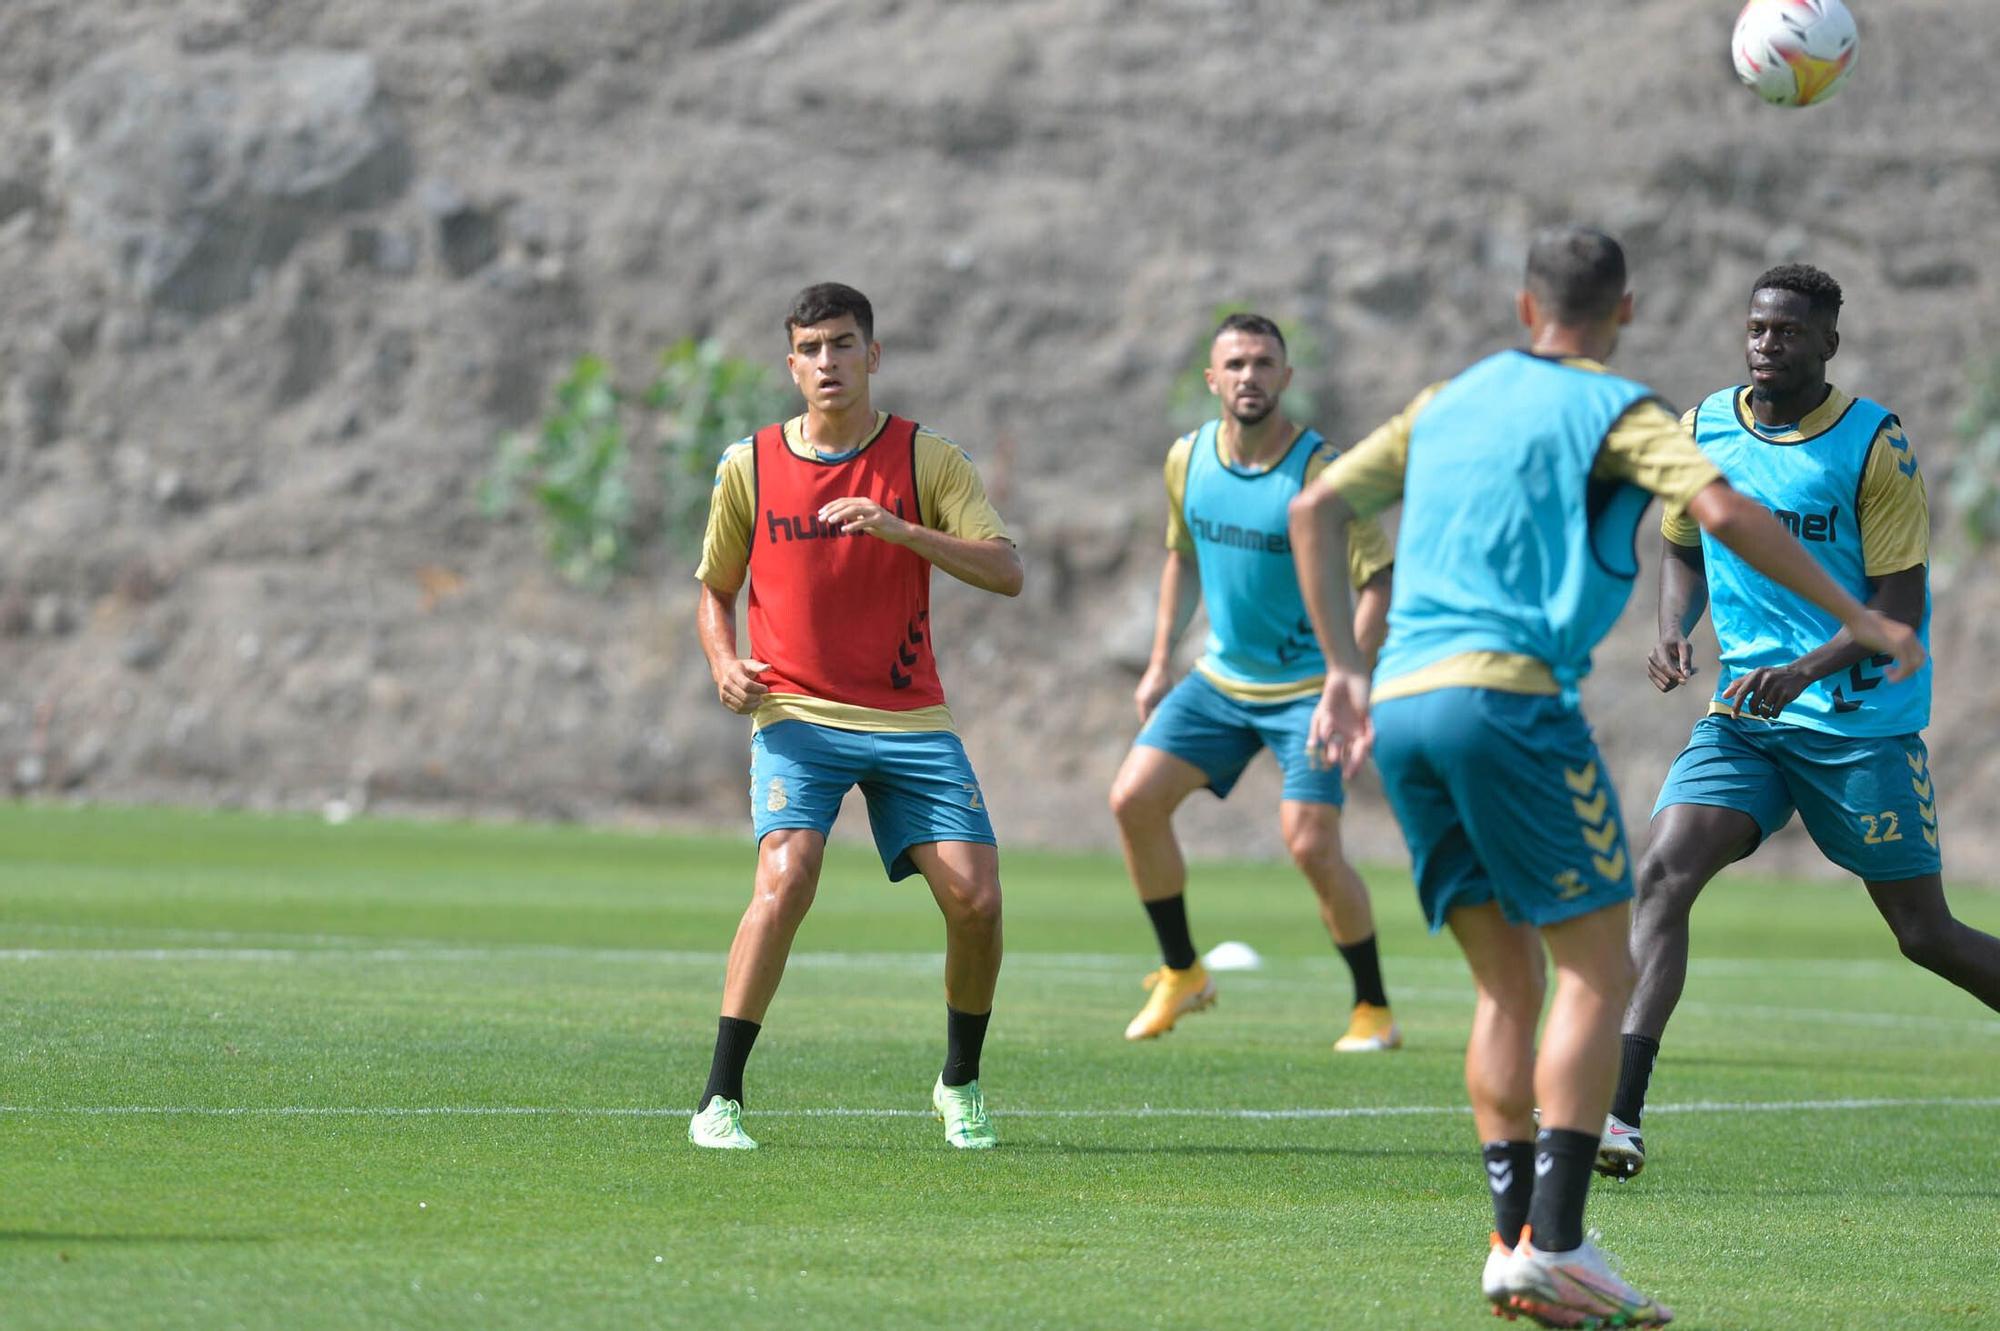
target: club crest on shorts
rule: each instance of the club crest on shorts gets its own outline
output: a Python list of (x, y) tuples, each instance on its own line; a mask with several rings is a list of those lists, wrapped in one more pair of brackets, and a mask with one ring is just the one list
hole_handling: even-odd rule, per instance
[(770, 812), (778, 812), (788, 807), (789, 799), (783, 777), (772, 777), (767, 785), (766, 809)]

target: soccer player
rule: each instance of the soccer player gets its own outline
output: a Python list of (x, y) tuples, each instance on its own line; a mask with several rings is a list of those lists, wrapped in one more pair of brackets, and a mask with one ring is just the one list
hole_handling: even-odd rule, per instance
[[(1023, 566), (967, 455), (945, 438), (872, 406), (869, 383), (881, 360), (869, 301), (852, 287), (825, 282), (800, 291), (786, 319), (789, 371), (805, 401), (805, 413), (730, 446), (719, 464), (702, 556), (698, 630), (723, 706), (752, 718), (751, 794), (758, 855), (753, 894), (730, 949), (713, 1063), (688, 1135), (697, 1147), (753, 1149), (741, 1123), (744, 1067), (818, 882), (825, 839), (848, 788), (862, 786), (878, 851), (891, 881), (921, 873), (944, 916), (947, 1055), (931, 1099), (952, 1147), (982, 1150), (998, 1142), (979, 1084), (979, 1062), (1001, 959), (1001, 895), (996, 842), (978, 782), (954, 731), (933, 656), (928, 606), (932, 566), (983, 590), (1015, 596), (1023, 584)], [(739, 656), (734, 604), (748, 575), (750, 657)]]
[[(1922, 736), (1930, 711), (1931, 671), (1885, 680), (1882, 659), (1842, 630), (1838, 621), (1752, 570), (1673, 513), (1663, 525), (1658, 641), (1646, 664), (1655, 688), (1670, 692), (1697, 673), (1689, 633), (1708, 608), (1719, 646), (1718, 690), (1666, 778), (1654, 810), (1649, 847), (1639, 866), (1632, 946), (1639, 977), (1624, 1025), (1621, 1073), (1602, 1147), (1600, 1171), (1629, 1177), (1644, 1164), (1641, 1112), (1660, 1039), (1686, 982), (1690, 910), (1710, 878), (1784, 826), (1795, 810), (1827, 859), (1861, 879), (1907, 957), (2000, 1009), (2000, 941), (1954, 919), (1942, 890), (1937, 795)], [(1831, 276), (1809, 265), (1784, 265), (1762, 274), (1753, 285), (1745, 327), (1749, 384), (1715, 392), (1685, 418), (1699, 446), (1738, 490), (1771, 509), (1838, 584), (1928, 638), (1928, 503), (1916, 453), (1896, 417), (1879, 403), (1845, 394), (1826, 380), (1826, 364), (1837, 352), (1841, 289)]]
[[(1922, 665), (1925, 652), (1909, 628), (1866, 608), (1835, 584), (1764, 507), (1733, 491), (1646, 386), (1603, 369), (1633, 311), (1622, 249), (1602, 232), (1559, 226), (1534, 238), (1516, 311), (1530, 335), (1528, 350), (1497, 353), (1431, 389), (1335, 463), (1292, 506), (1292, 534), (1306, 600), (1330, 665), (1310, 736), (1316, 749), (1354, 770), (1371, 749), (1412, 854), (1419, 897), (1433, 929), (1449, 927), (1468, 959), (1478, 993), (1465, 1070), (1496, 1220), (1481, 1287), (1492, 1305), (1552, 1326), (1664, 1324), (1672, 1313), (1619, 1278), (1582, 1228), (1587, 1191), (1613, 1084), (1619, 1022), (1634, 979), (1627, 943), (1631, 873), (1618, 803), (1575, 696), (1593, 649), (1628, 599), (1637, 525), (1652, 494), (1829, 615), (1871, 650), (1890, 654), (1884, 676), (1903, 679)], [(1387, 639), (1371, 688), (1338, 567), (1350, 524), (1402, 499), (1403, 512)], [(1538, 1053), (1535, 1033), (1544, 998), (1544, 947), (1559, 977)]]
[[(1165, 465), (1169, 518), (1153, 649), (1135, 695), (1142, 729), (1115, 780), (1110, 797), (1131, 877), (1158, 937), (1164, 965), (1145, 978), (1152, 995), (1124, 1032), (1128, 1041), (1155, 1038), (1172, 1029), (1180, 1016), (1211, 1005), (1217, 992), (1192, 943), (1185, 903), (1186, 868), (1170, 822), (1179, 804), (1204, 785), (1224, 799), (1257, 751), (1270, 747), (1284, 773), (1278, 820), (1286, 847), (1315, 892), (1323, 922), (1353, 975), (1355, 1001), (1347, 1031), (1334, 1046), (1344, 1052), (1394, 1049), (1401, 1039), (1383, 985), (1367, 888), (1341, 853), (1339, 813), (1343, 798), (1340, 772), (1307, 762), (1306, 731), (1323, 681), (1324, 661), (1305, 613), (1287, 534), (1287, 505), (1338, 453), (1317, 432), (1288, 421), (1279, 402), (1292, 377), (1284, 337), (1275, 323), (1254, 313), (1225, 318), (1212, 340), (1206, 379), (1225, 414), (1173, 443)], [(1378, 524), (1355, 526), (1348, 569), (1360, 594), (1356, 635), (1372, 652), (1384, 628), (1392, 554)], [(1170, 656), (1200, 599), (1207, 601), (1211, 632), (1195, 671), (1172, 686)]]

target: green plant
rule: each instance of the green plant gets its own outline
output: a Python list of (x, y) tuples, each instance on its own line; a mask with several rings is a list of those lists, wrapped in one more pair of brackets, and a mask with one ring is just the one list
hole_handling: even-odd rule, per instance
[(659, 466), (663, 489), (663, 532), (676, 553), (687, 554), (698, 548), (713, 487), (714, 471), (723, 448), (784, 415), (790, 399), (763, 365), (727, 354), (716, 340), (683, 338), (661, 353), (659, 371), (643, 397), (647, 406), (661, 413), (658, 423)]
[[(1209, 364), (1213, 328), (1229, 315), (1249, 311), (1249, 305), (1234, 303), (1217, 305), (1200, 341), (1171, 385), (1168, 407), (1169, 424), (1177, 431), (1190, 431), (1218, 415), (1218, 403), (1207, 387), (1204, 373)], [(1314, 424), (1322, 404), (1317, 389), (1324, 369), (1323, 348), (1311, 330), (1294, 322), (1280, 319), (1278, 323), (1287, 344), (1288, 360), (1294, 371), (1293, 385), (1282, 395), (1281, 409), (1293, 422)]]
[[(547, 554), (558, 571), (575, 584), (602, 591), (626, 564), (646, 534), (635, 529), (626, 420), (631, 401), (615, 387), (608, 362), (588, 354), (578, 359), (555, 391), (554, 402), (537, 430), (504, 436), (493, 466), (479, 485), (479, 503), (490, 517), (505, 515), (524, 497), (532, 504)], [(663, 497), (659, 530), (678, 556), (698, 551), (716, 465), (724, 448), (784, 413), (788, 398), (764, 366), (727, 354), (717, 341), (683, 338), (661, 353), (659, 371), (638, 402), (659, 415), (656, 432)]]
[(556, 389), (554, 406), (535, 433), (519, 432), (503, 438), (495, 464), (480, 486), (480, 503), (490, 517), (507, 513), (524, 490), (535, 506), (545, 550), (560, 573), (577, 584), (598, 588), (607, 585), (630, 553), (631, 494), (627, 480), (629, 451), (609, 367), (600, 357), (583, 356)]
[(1975, 380), (1972, 397), (1958, 422), (1959, 432), (1966, 444), (1953, 465), (1948, 493), (1965, 534), (1975, 548), (1984, 548), (2000, 536), (2000, 355), (1996, 357)]

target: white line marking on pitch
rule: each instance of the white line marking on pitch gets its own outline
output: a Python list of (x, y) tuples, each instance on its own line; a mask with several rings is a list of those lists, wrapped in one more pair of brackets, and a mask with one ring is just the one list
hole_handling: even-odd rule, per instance
[[(692, 1114), (689, 1108), (643, 1107), (482, 1106), (104, 1106), (0, 1105), (0, 1113), (26, 1116), (335, 1118), (528, 1117), (609, 1119), (680, 1117)], [(1033, 1119), (1096, 1119), (1325, 1120), (1464, 1115), (1470, 1112), (1466, 1106), (1405, 1105), (1281, 1109), (1141, 1106), (1073, 1109), (997, 1109), (997, 1117)], [(1975, 1109), (2000, 1108), (2000, 1097), (1883, 1098), (1753, 1102), (1749, 1101), (1699, 1101), (1648, 1106), (1648, 1113), (1852, 1112), (1870, 1110), (1944, 1108)], [(755, 1118), (931, 1118), (929, 1109), (828, 1107), (751, 1110)]]

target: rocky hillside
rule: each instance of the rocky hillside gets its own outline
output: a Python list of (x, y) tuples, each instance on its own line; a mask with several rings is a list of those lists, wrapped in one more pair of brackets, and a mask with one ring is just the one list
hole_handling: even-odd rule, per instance
[[(1321, 427), (1353, 437), (1431, 380), (1511, 338), (1509, 298), (1531, 229), (1556, 218), (1597, 220), (1628, 240), (1641, 305), (1620, 363), (1683, 403), (1738, 376), (1745, 286), (1766, 263), (1804, 256), (1833, 270), (1850, 296), (1837, 381), (1898, 406), (1941, 496), (1970, 364), (2000, 342), (2000, 147), (1989, 102), (2000, 24), (1946, 0), (1864, 6), (1861, 68), (1834, 104), (1802, 114), (1764, 108), (1726, 71), (1733, 0), (1392, 0), (1361, 6), (1294, 0), (914, 0), (859, 7), (822, 0), (190, 0), (10, 0), (0, 8), (0, 385), (0, 774), (22, 793), (103, 799), (739, 823), (745, 725), (717, 708), (690, 631), (691, 570), (655, 545), (607, 596), (578, 593), (546, 571), (527, 523), (484, 520), (472, 495), (502, 432), (531, 421), (570, 360), (595, 350), (639, 384), (660, 346), (692, 333), (777, 361), (784, 301), (803, 282), (833, 276), (871, 292), (886, 348), (879, 397), (970, 448), (1028, 555), (1029, 591), (1014, 603), (944, 588), (937, 613), (946, 679), (1005, 836), (1020, 842), (1107, 843), (1102, 793), (1133, 729), (1129, 705), (1158, 570), (1166, 391), (1220, 301), (1247, 300), (1313, 330), (1324, 350)], [(1999, 783), (1991, 559), (1963, 552), (1941, 602), (1937, 756), (1955, 862), (1991, 877)], [(1699, 700), (1655, 701), (1637, 668), (1651, 615), (1644, 592), (1590, 689), (1633, 814), (1641, 815)], [(1205, 849), (1267, 851), (1274, 844), (1269, 771), (1190, 821)], [(1354, 821), (1368, 850), (1393, 853), (1394, 836), (1371, 796)]]

